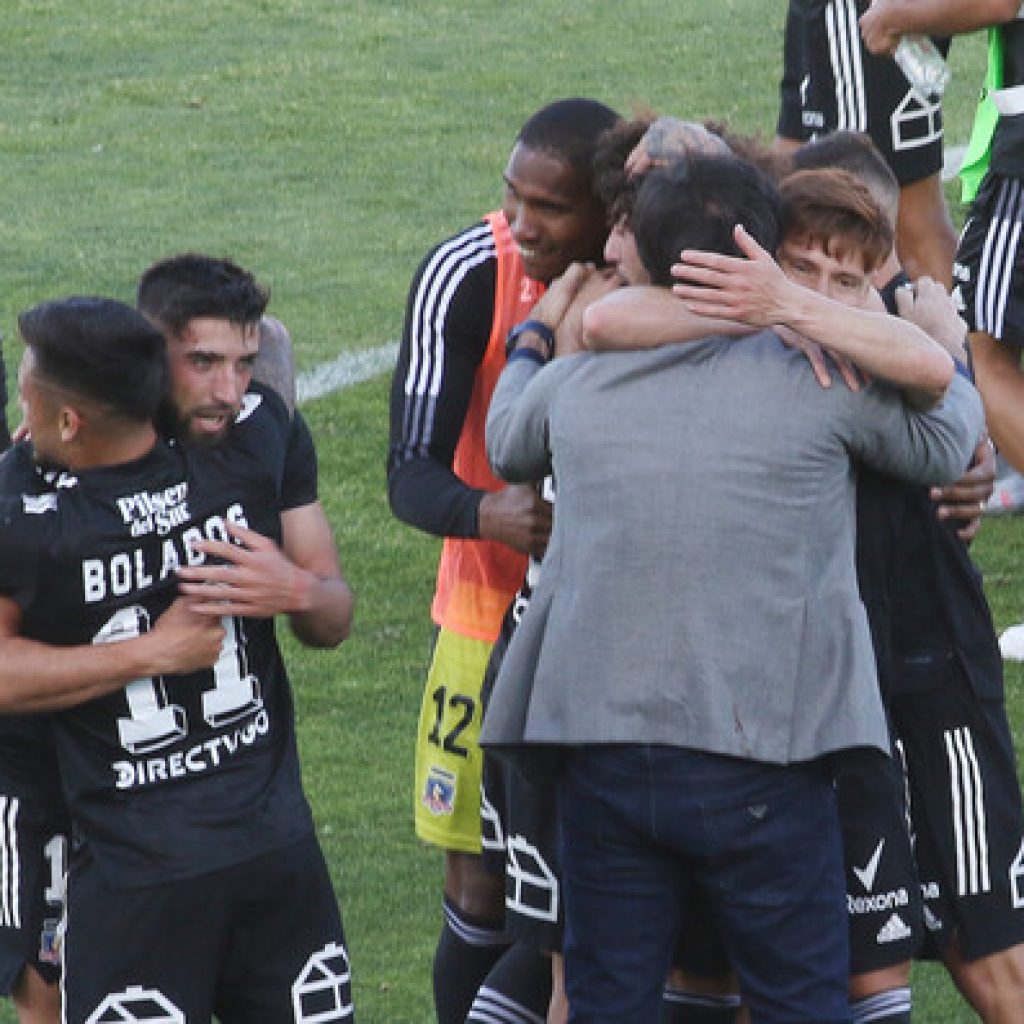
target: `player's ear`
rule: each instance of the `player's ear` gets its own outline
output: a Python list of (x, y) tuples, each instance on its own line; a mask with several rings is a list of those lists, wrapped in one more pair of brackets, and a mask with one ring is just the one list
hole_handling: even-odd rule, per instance
[(73, 406), (65, 404), (60, 407), (58, 412), (60, 435), (62, 442), (69, 442), (75, 439), (81, 431), (84, 419), (80, 411)]

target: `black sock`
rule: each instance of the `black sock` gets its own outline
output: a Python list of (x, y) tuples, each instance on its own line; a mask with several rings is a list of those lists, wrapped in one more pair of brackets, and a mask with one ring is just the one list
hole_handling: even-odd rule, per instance
[(552, 987), (550, 959), (544, 953), (517, 942), (507, 950), (493, 967), (480, 987), (467, 1018), (467, 1024), (537, 1024), (546, 1020)]
[(444, 923), (437, 945), (433, 967), (434, 1000), (438, 1024), (464, 1024), (478, 989), (492, 967), (509, 946), (501, 922), (476, 921), (464, 914), (446, 897), (444, 903)]

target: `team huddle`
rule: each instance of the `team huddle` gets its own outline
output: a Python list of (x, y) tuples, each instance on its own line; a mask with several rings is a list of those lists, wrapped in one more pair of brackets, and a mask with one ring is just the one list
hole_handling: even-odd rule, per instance
[[(997, 637), (969, 547), (995, 474), (991, 436), (1007, 459), (1022, 464), (1021, 304), (1019, 114), (1024, 35), (1018, 3), (790, 3), (777, 139), (770, 147), (716, 124), (650, 118), (629, 123), (595, 100), (560, 100), (524, 123), (506, 163), (504, 205), (428, 253), (413, 281), (392, 392), (388, 495), (399, 519), (444, 539), (432, 612), (437, 632), (420, 715), (414, 792), (417, 834), (446, 850), (442, 927), (433, 968), (438, 1021), (909, 1021), (911, 961), (939, 959), (982, 1020), (1017, 1021), (1024, 1006), (1024, 824)], [(906, 33), (954, 34), (988, 27), (1000, 68), (977, 198), (958, 244), (941, 194), (941, 101), (907, 82), (891, 54)]]
[[(1020, 242), (1024, 107), (1024, 11), (1015, 0), (791, 0), (776, 141), (770, 146), (719, 125), (652, 116), (628, 121), (596, 99), (560, 99), (525, 121), (505, 165), (503, 206), (430, 250), (413, 278), (391, 394), (388, 497), (398, 519), (444, 540), (431, 614), (436, 630), (417, 732), (414, 801), (417, 835), (446, 850), (442, 924), (432, 978), (438, 1024), (909, 1022), (913, 959), (940, 959), (968, 1003), (989, 1024), (1024, 1016), (1024, 817), (995, 629), (969, 547), (993, 481), (993, 444), (1024, 470), (1024, 262)], [(291, 688), (273, 624), (283, 614), (303, 645), (334, 649), (348, 636), (354, 604), (320, 500), (315, 445), (295, 404), (288, 335), (266, 312), (270, 292), (232, 261), (190, 252), (155, 262), (139, 279), (136, 306), (91, 296), (44, 301), (20, 316), (19, 423), (0, 467), (0, 977), (23, 1023), (323, 1024), (354, 1019), (350, 959), (339, 909), (302, 786)], [(958, 244), (941, 193), (941, 102), (908, 83), (890, 55), (907, 33), (951, 34), (990, 29), (989, 127), (974, 142), (971, 216)]]

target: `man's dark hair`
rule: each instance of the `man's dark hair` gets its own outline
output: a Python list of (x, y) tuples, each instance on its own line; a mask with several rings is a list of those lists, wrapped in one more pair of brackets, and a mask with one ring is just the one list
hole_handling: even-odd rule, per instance
[(66, 391), (101, 404), (118, 417), (136, 421), (147, 421), (153, 418), (168, 388), (168, 371), (165, 340), (159, 330), (140, 312), (118, 301), (96, 297), (73, 297), (41, 303), (22, 313), (18, 319), (19, 332), (35, 357), (35, 373), (42, 379)]
[(900, 188), (897, 178), (870, 136), (861, 132), (846, 129), (835, 131), (804, 144), (793, 155), (794, 170), (818, 170), (832, 168), (845, 170), (863, 182), (893, 222), (898, 211)]
[(623, 217), (629, 220), (642, 176), (629, 177), (625, 169), (626, 160), (643, 138), (653, 121), (653, 116), (619, 122), (602, 133), (599, 139), (593, 163), (595, 191), (608, 212), (609, 224), (613, 225)]
[(637, 194), (631, 218), (631, 225), (639, 255), (654, 284), (669, 287), (673, 282), (670, 270), (684, 248), (699, 249), (735, 256), (742, 255), (734, 241), (734, 229), (739, 223), (766, 250), (774, 254), (781, 239), (781, 205), (778, 193), (767, 176), (749, 163), (729, 156), (695, 154), (665, 167), (652, 169), (645, 177)]
[(598, 140), (602, 132), (616, 124), (621, 119), (614, 110), (595, 100), (583, 98), (570, 98), (556, 101), (542, 108), (529, 118), (520, 131), (515, 141), (529, 149), (547, 152), (569, 164), (582, 181), (590, 184), (593, 179), (593, 166)]
[(226, 320), (237, 325), (244, 326), (259, 323), (270, 297), (269, 289), (259, 284), (252, 274), (229, 260), (200, 254), (188, 253), (169, 258), (154, 264), (143, 273), (137, 289), (137, 307), (174, 336), (179, 336), (191, 319), (206, 317)]

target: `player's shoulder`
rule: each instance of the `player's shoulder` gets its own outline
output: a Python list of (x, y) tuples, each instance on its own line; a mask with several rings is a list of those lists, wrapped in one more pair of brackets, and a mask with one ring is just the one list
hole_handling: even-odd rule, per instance
[(493, 231), (488, 221), (483, 219), (458, 231), (431, 248), (422, 262), (417, 277), (421, 287), (442, 282), (458, 284), (467, 277), (486, 277), (493, 274), (497, 255), (497, 245)]
[(287, 460), (293, 432), (298, 429), (298, 414), (291, 416), (281, 397), (270, 387), (254, 382), (243, 397), (234, 422), (224, 438), (216, 444), (208, 447), (190, 446), (191, 463), (195, 470), (206, 468), (224, 478), (247, 478), (266, 475), (274, 479), (280, 478)]
[(6, 451), (0, 459), (0, 495), (5, 494), (19, 493), (26, 490), (34, 490), (47, 489), (45, 478), (36, 465), (32, 455), (30, 442), (23, 441), (17, 443)]
[(242, 399), (239, 410), (228, 436), (234, 438), (275, 434), (286, 436), (290, 428), (291, 416), (283, 399), (272, 387), (259, 382), (253, 381)]
[(23, 486), (0, 489), (0, 561), (3, 567), (0, 579), (17, 579), (32, 568), (50, 538), (56, 535), (61, 507), (59, 491), (35, 474), (26, 474), (21, 481)]

